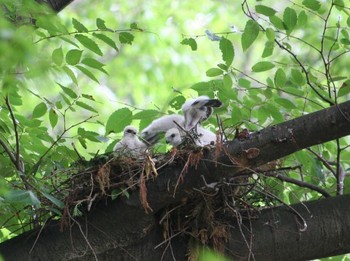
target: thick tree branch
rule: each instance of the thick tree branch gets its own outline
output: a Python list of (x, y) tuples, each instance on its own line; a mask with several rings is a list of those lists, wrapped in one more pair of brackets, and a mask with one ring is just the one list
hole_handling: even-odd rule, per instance
[[(267, 128), (253, 134), (247, 139), (242, 141), (237, 139), (228, 143), (225, 149), (218, 158), (213, 150), (204, 150), (202, 160), (195, 166), (189, 167), (187, 173), (183, 173), (183, 168), (186, 163), (180, 160), (167, 165), (158, 170), (159, 175), (156, 179), (147, 181), (147, 200), (155, 214), (160, 210), (172, 204), (179, 203), (183, 199), (189, 197), (189, 193), (195, 189), (199, 189), (205, 185), (201, 178), (202, 174), (208, 183), (218, 181), (223, 178), (237, 176), (243, 171), (250, 169), (293, 153), (307, 147), (343, 137), (350, 134), (350, 123), (347, 119), (350, 111), (350, 101)], [(279, 254), (287, 251), (286, 246), (294, 251), (293, 254), (284, 255), (284, 260), (296, 260), (294, 253), (298, 253), (297, 259), (302, 260), (350, 252), (350, 219), (349, 208), (343, 207), (350, 204), (350, 196), (346, 196), (306, 203), (291, 206), (306, 220), (307, 228), (306, 232), (301, 232), (295, 213), (290, 212), (290, 208), (278, 208), (264, 210), (258, 220), (252, 221), (253, 241), (253, 249), (255, 257), (267, 256), (265, 249), (270, 251), (271, 247), (282, 251), (279, 253), (271, 252), (271, 260), (281, 260)], [(120, 255), (121, 259), (132, 250), (150, 252), (153, 248), (164, 240), (157, 229), (159, 229), (153, 215), (146, 214), (140, 201), (139, 191), (134, 191), (128, 199), (122, 199), (112, 202), (106, 207), (102, 203), (86, 217), (87, 221), (88, 236), (81, 236), (81, 232), (77, 226), (73, 226), (71, 235), (75, 235), (73, 239), (74, 249), (70, 247), (70, 233), (66, 231), (62, 233), (58, 232), (57, 225), (53, 228), (44, 229), (33, 250), (31, 256), (35, 259), (39, 254), (42, 259), (51, 258), (49, 249), (54, 248), (62, 256), (58, 258), (69, 257), (76, 260), (92, 260), (93, 256), (86, 244), (86, 237), (94, 249), (97, 256), (105, 259)], [(29, 251), (35, 239), (24, 240), (29, 235), (23, 235), (0, 245), (0, 251), (4, 256), (6, 260), (20, 260), (20, 255)], [(229, 245), (231, 256), (241, 256), (245, 260), (248, 251), (246, 245), (242, 246), (242, 237), (237, 225), (233, 220), (231, 238)], [(249, 149), (259, 150), (259, 154), (253, 158), (247, 157)], [(185, 250), (184, 243), (180, 237), (173, 242), (180, 245)], [(313, 247), (312, 251), (308, 252), (297, 251), (295, 247), (305, 250), (306, 247)], [(157, 259), (158, 250), (151, 256), (152, 260)], [(178, 185), (179, 176), (183, 174), (183, 182)], [(326, 240), (314, 240), (319, 235)], [(317, 246), (312, 242), (323, 242)], [(84, 229), (84, 220), (80, 220)], [(243, 225), (249, 228), (249, 222)], [(271, 217), (281, 217), (275, 220)], [(153, 246), (150, 242), (157, 242)], [(325, 247), (324, 242), (330, 244)], [(292, 242), (291, 237), (295, 245), (291, 246)], [(286, 232), (291, 235), (286, 237)], [(177, 186), (174, 197), (174, 191)]]

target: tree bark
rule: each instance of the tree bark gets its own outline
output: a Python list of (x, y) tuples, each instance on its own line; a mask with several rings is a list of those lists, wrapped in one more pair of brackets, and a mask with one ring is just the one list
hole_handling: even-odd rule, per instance
[[(203, 150), (204, 155), (197, 165), (189, 167), (187, 173), (183, 173), (185, 162), (177, 161), (158, 170), (159, 177), (147, 182), (147, 200), (154, 213), (146, 214), (139, 197), (139, 191), (134, 191), (129, 198), (108, 202), (107, 206), (101, 202), (83, 219), (72, 223), (72, 228), (60, 233), (56, 222), (51, 222), (52, 226), (46, 226), (40, 234), (36, 231), (27, 233), (0, 244), (0, 252), (6, 260), (25, 260), (31, 248), (35, 245), (29, 256), (29, 260), (93, 260), (95, 256), (102, 260), (112, 259), (117, 260), (161, 260), (165, 246), (153, 248), (164, 240), (155, 214), (169, 205), (179, 203), (185, 198), (189, 199), (191, 191), (202, 188), (205, 184), (203, 178), (209, 183), (218, 181), (224, 178), (239, 175), (246, 170), (280, 158), (312, 145), (323, 143), (350, 134), (350, 101), (342, 104), (297, 118), (262, 130), (252, 134), (245, 140), (236, 139), (228, 143), (220, 155), (216, 156), (215, 150)], [(303, 233), (298, 225), (301, 221), (291, 209), (283, 207), (264, 210), (257, 220), (251, 220), (251, 226), (246, 222), (241, 227), (236, 223), (236, 219), (231, 220), (231, 238), (227, 245), (227, 254), (238, 259), (246, 260), (249, 255), (248, 246), (244, 242), (240, 228), (251, 228), (247, 231), (243, 230), (246, 239), (250, 242), (250, 230), (252, 234), (252, 251), (256, 260), (293, 260), (303, 260), (350, 252), (350, 219), (349, 211), (346, 207), (350, 202), (350, 196), (344, 196), (291, 206), (306, 220), (307, 228)], [(185, 256), (188, 238), (180, 235), (172, 240), (176, 260), (186, 260)], [(171, 252), (166, 250), (164, 260), (172, 260)], [(183, 182), (177, 185), (180, 175), (183, 175)], [(253, 156), (249, 153), (252, 148), (255, 152)]]

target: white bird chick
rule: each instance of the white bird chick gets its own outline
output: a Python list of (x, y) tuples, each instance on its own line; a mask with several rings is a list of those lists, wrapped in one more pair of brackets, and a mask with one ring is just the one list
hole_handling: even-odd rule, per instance
[(173, 115), (167, 115), (159, 118), (155, 120), (144, 129), (143, 129), (141, 133), (141, 137), (146, 140), (151, 144), (155, 144), (159, 139), (159, 134), (167, 132), (170, 129), (179, 127), (176, 124), (176, 123), (182, 127), (184, 126), (184, 122), (185, 120), (183, 116), (181, 115), (175, 114), (171, 114)]
[(197, 131), (198, 133), (198, 139), (196, 142), (197, 145), (202, 146), (213, 144), (216, 144), (216, 138), (217, 140), (216, 134), (211, 131), (204, 128), (200, 126), (199, 126)]
[(126, 126), (124, 129), (123, 134), (123, 138), (115, 145), (113, 151), (118, 152), (129, 153), (134, 156), (138, 156), (142, 155), (147, 147), (142, 141), (140, 141), (137, 135), (137, 131), (135, 127), (131, 126)]
[(165, 135), (166, 143), (170, 144), (174, 147), (175, 147), (179, 146), (182, 142), (182, 138), (180, 132), (178, 128), (172, 128), (168, 130)]
[(182, 105), (182, 110), (185, 118), (184, 129), (188, 131), (189, 130), (193, 129), (196, 125), (202, 123), (200, 122), (204, 121), (210, 117), (213, 111), (213, 107), (219, 107), (223, 104), (220, 100), (216, 99), (211, 99), (207, 96), (200, 96), (196, 98), (188, 100)]

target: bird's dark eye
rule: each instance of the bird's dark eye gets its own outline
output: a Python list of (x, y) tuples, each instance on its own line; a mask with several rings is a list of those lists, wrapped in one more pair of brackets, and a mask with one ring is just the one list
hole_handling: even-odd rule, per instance
[(204, 111), (206, 111), (207, 108), (204, 106), (203, 106), (199, 108), (199, 110)]
[(130, 129), (129, 129), (125, 132), (129, 133), (133, 133), (134, 132)]
[(175, 134), (171, 134), (171, 136), (169, 137), (174, 138), (175, 136)]

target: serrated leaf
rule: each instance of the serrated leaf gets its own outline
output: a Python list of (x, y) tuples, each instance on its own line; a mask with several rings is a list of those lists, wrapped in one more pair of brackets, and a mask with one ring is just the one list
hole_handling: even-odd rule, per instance
[(105, 21), (100, 18), (97, 18), (96, 20), (96, 24), (97, 28), (103, 30), (107, 29), (107, 27), (105, 25)]
[(61, 47), (56, 49), (55, 49), (52, 54), (52, 59), (55, 64), (59, 66), (62, 65), (64, 57), (63, 52)]
[(181, 43), (183, 45), (187, 45), (191, 47), (192, 51), (196, 51), (197, 49), (197, 44), (195, 40), (196, 39), (190, 38), (186, 38), (182, 40)]
[(142, 111), (141, 111), (133, 115), (133, 119), (137, 119), (152, 118), (157, 118), (155, 117), (159, 116), (159, 111), (155, 110), (144, 110)]
[(65, 66), (63, 66), (63, 69), (69, 77), (70, 77), (74, 84), (78, 85), (78, 83), (76, 77), (74, 73), (69, 67)]
[(57, 83), (61, 88), (64, 92), (65, 93), (69, 96), (74, 99), (78, 97), (78, 95), (70, 88), (64, 86), (58, 83)]
[(322, 4), (318, 1), (316, 0), (304, 0), (302, 3), (304, 6), (314, 11), (316, 11), (320, 9), (321, 5)]
[(58, 121), (58, 117), (57, 112), (53, 109), (51, 108), (49, 112), (49, 118), (50, 124), (52, 128), (52, 129), (56, 126)]
[(297, 23), (297, 14), (295, 10), (289, 7), (287, 7), (284, 11), (283, 17), (283, 21), (286, 27), (287, 27), (286, 29), (288, 34), (294, 29)]
[(43, 192), (41, 192), (42, 194), (54, 204), (58, 207), (58, 208), (63, 209), (65, 205), (64, 202), (63, 202), (55, 197), (47, 193)]
[(293, 82), (300, 86), (303, 86), (306, 82), (306, 81), (303, 75), (300, 71), (301, 70), (296, 69), (292, 69), (291, 71), (292, 79)]
[(88, 32), (88, 29), (82, 24), (77, 20), (74, 18), (72, 18), (73, 27), (79, 32)]
[(275, 65), (273, 63), (265, 61), (264, 61), (256, 63), (252, 68), (252, 71), (255, 72), (261, 72), (269, 70), (275, 67)]
[(106, 135), (107, 135), (112, 132), (118, 133), (122, 131), (125, 127), (131, 123), (132, 119), (132, 112), (127, 108), (122, 108), (112, 113), (112, 114), (108, 119), (106, 125)]
[(91, 131), (87, 131), (83, 128), (79, 127), (81, 128), (78, 128), (78, 135), (79, 135), (83, 138), (89, 140), (93, 142), (100, 142), (99, 138), (98, 140), (99, 135), (98, 133)]
[(273, 53), (273, 51), (275, 46), (275, 42), (273, 41), (267, 41), (265, 44), (265, 46), (261, 57), (264, 58), (271, 56)]
[(211, 77), (215, 77), (223, 74), (223, 71), (221, 69), (217, 68), (211, 68), (206, 71), (206, 76)]
[(175, 97), (169, 102), (169, 106), (177, 110), (181, 109), (182, 104), (186, 101), (185, 97), (181, 95)]
[(80, 62), (83, 64), (92, 68), (99, 70), (107, 75), (108, 75), (107, 71), (102, 68), (106, 65), (102, 63), (93, 58), (85, 58)]
[(35, 107), (33, 111), (32, 118), (38, 118), (44, 116), (47, 111), (47, 107), (45, 103), (43, 102), (40, 103)]
[(77, 65), (76, 64), (76, 68), (77, 68), (83, 73), (91, 79), (98, 83), (99, 83), (99, 82), (92, 72), (87, 69), (87, 68)]
[(297, 108), (296, 107), (294, 103), (287, 99), (283, 98), (275, 98), (274, 100), (275, 102), (283, 107), (288, 110), (293, 109)]
[(120, 43), (125, 44), (129, 44), (131, 45), (134, 39), (134, 35), (128, 32), (123, 32), (119, 33), (119, 39)]
[(262, 14), (266, 16), (272, 16), (276, 14), (278, 12), (272, 8), (269, 7), (264, 5), (256, 5), (255, 8), (256, 12)]
[(103, 55), (103, 54), (98, 45), (92, 40), (84, 35), (80, 34), (78, 34), (74, 36), (83, 46), (95, 53), (101, 56)]
[(253, 43), (257, 38), (259, 34), (259, 27), (258, 23), (252, 20), (249, 20), (246, 24), (246, 25), (241, 38), (241, 44), (244, 52), (245, 51), (253, 44)]
[(283, 69), (279, 68), (276, 72), (274, 78), (274, 82), (276, 87), (279, 88), (283, 88), (285, 85), (287, 81), (287, 78), (285, 73)]
[(69, 50), (66, 55), (65, 59), (67, 63), (67, 64), (71, 65), (75, 65), (79, 63), (81, 58), (82, 54), (83, 51), (76, 49), (71, 49), (73, 50)]
[(93, 112), (98, 113), (98, 111), (96, 110), (91, 106), (83, 102), (79, 101), (77, 101), (76, 104), (78, 106), (85, 109), (90, 111)]
[(137, 23), (134, 22), (130, 24), (130, 29), (138, 30), (142, 30), (138, 27)]
[(220, 40), (219, 47), (222, 53), (222, 57), (225, 62), (227, 67), (228, 67), (232, 64), (234, 57), (234, 48), (231, 41), (226, 38), (222, 37)]
[(113, 48), (117, 51), (119, 51), (119, 50), (116, 45), (115, 41), (113, 40), (109, 37), (103, 34), (101, 34), (93, 33), (92, 35), (105, 43)]

